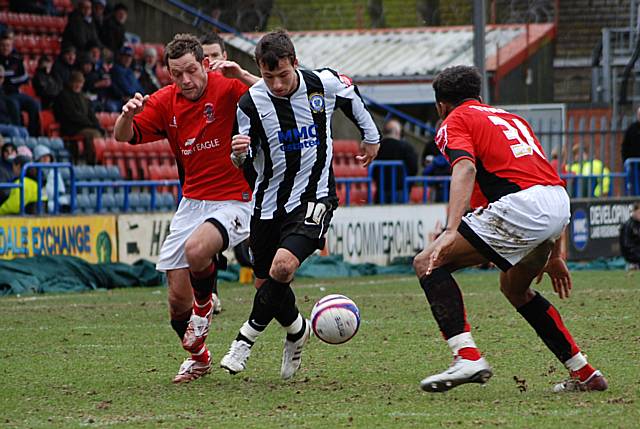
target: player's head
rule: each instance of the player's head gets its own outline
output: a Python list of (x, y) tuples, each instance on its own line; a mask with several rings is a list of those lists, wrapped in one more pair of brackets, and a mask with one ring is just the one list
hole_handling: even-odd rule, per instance
[(168, 70), (173, 81), (178, 87), (185, 98), (194, 101), (198, 99), (203, 93), (207, 83), (207, 72), (209, 65), (208, 58), (205, 58), (202, 47), (197, 37), (191, 34), (177, 34), (169, 44), (167, 44), (165, 51), (165, 64), (167, 64)]
[(452, 110), (465, 100), (472, 99), (481, 100), (480, 96), (481, 86), (481, 75), (475, 67), (467, 66), (453, 66), (445, 69), (436, 76), (433, 82), (433, 86), (435, 93), (436, 103), (436, 107), (441, 118), (445, 118)]
[(209, 62), (211, 63), (215, 60), (227, 60), (227, 53), (224, 41), (218, 34), (213, 32), (210, 32), (200, 37), (200, 42), (202, 46), (205, 57), (209, 57)]
[(285, 96), (294, 92), (298, 84), (296, 69), (298, 64), (293, 43), (287, 33), (283, 30), (278, 30), (269, 33), (262, 37), (256, 46), (255, 53), (256, 62), (260, 70), (263, 80), (271, 92), (277, 96)]
[(640, 202), (636, 202), (635, 204), (634, 202), (632, 216), (635, 220), (640, 221)]

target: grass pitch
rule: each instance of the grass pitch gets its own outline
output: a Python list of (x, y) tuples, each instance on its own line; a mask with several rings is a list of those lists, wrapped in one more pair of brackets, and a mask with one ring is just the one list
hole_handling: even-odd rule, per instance
[[(609, 378), (610, 390), (603, 393), (553, 394), (550, 387), (567, 376), (564, 369), (498, 291), (496, 273), (465, 273), (457, 276), (463, 290), (474, 337), (495, 370), (494, 378), (485, 386), (465, 385), (444, 394), (430, 394), (419, 391), (419, 382), (425, 375), (445, 369), (451, 359), (415, 278), (378, 277), (321, 281), (303, 280), (294, 285), (301, 310), (307, 317), (315, 300), (329, 293), (345, 293), (359, 305), (363, 317), (360, 331), (350, 343), (332, 347), (312, 338), (305, 350), (302, 369), (290, 383), (278, 378), (284, 332), (273, 323), (254, 347), (247, 371), (232, 377), (216, 367), (207, 377), (183, 386), (170, 383), (185, 355), (167, 321), (166, 288), (148, 288), (0, 299), (0, 428), (92, 427), (245, 428), (289, 427), (328, 428), (436, 427), (593, 428), (637, 428), (640, 424), (640, 337), (638, 333), (640, 292), (640, 272), (631, 278), (622, 272), (574, 272), (574, 295), (564, 302), (552, 296), (548, 280), (539, 288), (556, 305), (576, 339), (591, 361)], [(216, 363), (223, 356), (252, 305), (253, 287), (222, 283), (223, 313), (215, 318), (208, 342)]]

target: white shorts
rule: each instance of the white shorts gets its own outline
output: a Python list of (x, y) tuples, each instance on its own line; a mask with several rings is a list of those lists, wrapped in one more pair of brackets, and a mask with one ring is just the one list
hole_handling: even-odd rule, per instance
[(483, 208), (478, 209), (463, 218), (458, 231), (477, 250), (502, 270), (506, 271), (516, 264), (542, 243), (548, 240), (554, 240), (559, 237), (570, 218), (570, 199), (564, 188), (560, 186), (546, 186), (538, 185), (521, 191), (507, 195)]
[(233, 247), (248, 238), (251, 213), (251, 203), (238, 201), (208, 201), (183, 198), (170, 224), (170, 232), (162, 246), (156, 267), (157, 271), (164, 271), (183, 268), (187, 268), (189, 265), (186, 259), (185, 250), (185, 242), (199, 226), (209, 219), (213, 219), (212, 223), (220, 229), (225, 243), (224, 250), (228, 247)]

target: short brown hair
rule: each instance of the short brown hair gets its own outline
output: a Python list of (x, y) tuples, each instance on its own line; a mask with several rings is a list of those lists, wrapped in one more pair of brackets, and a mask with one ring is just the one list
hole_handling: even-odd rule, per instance
[(204, 57), (203, 49), (201, 43), (195, 35), (186, 33), (176, 34), (171, 42), (166, 45), (164, 62), (168, 67), (168, 59), (177, 59), (187, 54), (191, 53), (199, 63), (203, 61)]
[(275, 69), (281, 59), (288, 58), (291, 64), (294, 64), (296, 57), (295, 49), (292, 41), (287, 33), (283, 30), (275, 30), (263, 36), (258, 43), (255, 50), (255, 57), (258, 68), (262, 64), (266, 65), (271, 70)]
[(222, 53), (226, 52), (226, 48), (224, 40), (218, 33), (213, 32), (209, 32), (199, 38), (201, 45), (208, 45), (217, 44), (220, 46)]

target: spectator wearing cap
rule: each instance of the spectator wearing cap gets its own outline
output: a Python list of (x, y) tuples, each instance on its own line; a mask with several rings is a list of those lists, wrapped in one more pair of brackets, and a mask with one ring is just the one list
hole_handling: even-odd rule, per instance
[(144, 51), (143, 61), (141, 65), (141, 69), (139, 81), (144, 91), (144, 94), (151, 94), (161, 88), (162, 85), (157, 75), (157, 51), (151, 47), (147, 47)]
[[(24, 178), (23, 186), (24, 188), (24, 200), (25, 212), (29, 214), (35, 214), (37, 210), (37, 204), (39, 192), (38, 183), (35, 177), (35, 169), (29, 169)], [(8, 197), (0, 206), (0, 215), (5, 215), (20, 214), (21, 189), (17, 188), (12, 188)], [(21, 175), (24, 165), (32, 161), (32, 158), (22, 155), (18, 155), (12, 161), (12, 171), (14, 179), (12, 181), (17, 184), (21, 184)], [(44, 187), (41, 192), (41, 200), (45, 209), (47, 205), (47, 197)]]
[(104, 46), (105, 46), (114, 52), (119, 52), (124, 45), (126, 40), (125, 35), (126, 31), (125, 26), (128, 16), (128, 9), (123, 3), (119, 3), (114, 6), (113, 11), (105, 21), (102, 30), (100, 34), (100, 38)]
[[(81, 72), (76, 70), (72, 72), (71, 79), (54, 102), (54, 114), (61, 127), (61, 133), (65, 136), (77, 136), (79, 135), (83, 137), (88, 156), (91, 161), (92, 155), (93, 143), (93, 139), (103, 135), (103, 131), (100, 126), (90, 101), (82, 92), (85, 81), (84, 77)], [(78, 148), (75, 148), (74, 154), (77, 159), (78, 156)]]
[(71, 46), (64, 47), (54, 63), (52, 67), (52, 73), (59, 81), (63, 87), (70, 79), (72, 71), (75, 69), (77, 57), (77, 51), (75, 47)]
[(93, 21), (95, 25), (97, 32), (99, 38), (101, 39), (101, 35), (104, 30), (104, 27), (106, 19), (106, 7), (107, 5), (106, 0), (92, 0), (92, 8), (93, 12), (92, 13)]
[[(66, 193), (66, 189), (62, 175), (58, 172), (60, 171), (53, 168), (48, 168), (46, 171), (46, 192), (48, 200), (48, 211), (53, 214), (55, 207), (55, 201), (57, 197), (59, 206), (59, 210), (63, 212), (68, 212), (70, 207), (70, 196)], [(54, 155), (48, 147), (43, 145), (37, 145), (34, 149), (33, 153), (35, 161), (41, 163), (50, 163), (54, 162)], [(55, 192), (55, 186), (56, 180), (58, 184), (57, 196)]]
[(43, 108), (48, 108), (52, 105), (53, 101), (61, 91), (63, 86), (62, 81), (53, 74), (52, 70), (53, 62), (50, 57), (43, 55), (38, 60), (38, 65), (35, 73), (32, 79), (34, 89), (36, 93), (40, 98)]
[(16, 112), (25, 111), (28, 115), (29, 122), (28, 126), (29, 132), (32, 136), (38, 136), (40, 133), (40, 119), (39, 114), (41, 109), (38, 101), (28, 95), (20, 93), (19, 89), (21, 85), (25, 84), (30, 80), (25, 70), (22, 56), (15, 51), (13, 37), (9, 35), (5, 35), (0, 38), (0, 63), (4, 68), (4, 75), (3, 88), (8, 100), (12, 103)]
[(136, 92), (144, 93), (144, 90), (137, 79), (133, 70), (131, 67), (133, 59), (133, 49), (127, 46), (123, 46), (118, 54), (116, 62), (113, 67), (111, 72), (112, 78), (112, 90), (117, 97), (124, 102), (133, 97)]
[(79, 51), (84, 51), (88, 50), (90, 45), (95, 44), (101, 44), (93, 18), (92, 14), (93, 12), (90, 0), (79, 0), (76, 9), (69, 15), (67, 24), (62, 36), (62, 47), (73, 46)]

